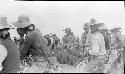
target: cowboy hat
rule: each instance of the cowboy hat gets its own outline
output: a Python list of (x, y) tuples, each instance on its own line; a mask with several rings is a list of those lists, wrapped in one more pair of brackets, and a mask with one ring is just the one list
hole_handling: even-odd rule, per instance
[(121, 29), (121, 27), (116, 27), (110, 30), (108, 31), (113, 32), (119, 32)]
[(10, 27), (7, 22), (7, 17), (5, 16), (0, 16), (0, 29), (6, 29), (4, 28), (10, 29)]
[(103, 23), (98, 23), (99, 30), (100, 29), (107, 29), (105, 24)]
[(89, 23), (85, 23), (83, 28), (90, 28), (90, 24)]
[(32, 24), (30, 22), (29, 16), (25, 15), (21, 15), (18, 17), (18, 21), (12, 23), (15, 27), (20, 28), (24, 28)]
[(91, 24), (96, 24), (97, 23), (95, 19), (93, 18), (91, 18), (90, 23)]

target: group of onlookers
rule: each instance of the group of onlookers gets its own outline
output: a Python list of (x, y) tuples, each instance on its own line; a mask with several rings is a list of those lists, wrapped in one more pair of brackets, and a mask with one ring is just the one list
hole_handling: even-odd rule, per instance
[[(11, 28), (8, 23), (7, 21), (7, 17), (5, 16), (0, 16), (0, 67), (1, 73), (16, 73), (19, 71), (20, 67), (21, 60), (25, 59), (31, 55), (33, 59), (33, 62), (37, 62), (41, 60), (46, 60), (51, 57), (54, 56), (56, 57), (58, 62), (62, 64), (68, 64), (74, 66), (75, 66), (80, 62), (84, 60), (87, 63), (86, 70), (90, 72), (92, 69), (94, 67), (99, 64), (103, 65), (106, 64), (110, 65), (115, 61), (117, 61), (117, 63), (121, 63), (123, 60), (123, 49), (125, 45), (124, 42), (123, 37), (120, 30), (122, 29), (120, 27), (109, 30), (107, 29), (105, 24), (103, 23), (97, 23), (95, 19), (91, 19), (89, 23), (85, 23), (83, 28), (85, 32), (81, 35), (81, 39), (80, 39), (74, 35), (70, 28), (67, 28), (64, 30), (66, 34), (61, 40), (55, 35), (57, 34), (51, 34), (43, 36), (40, 30), (36, 28), (34, 24), (31, 23), (29, 16), (25, 15), (20, 15), (17, 21), (12, 23), (17, 29), (16, 30), (20, 37), (19, 39), (15, 38), (14, 37), (14, 42), (10, 37), (10, 35), (9, 31)], [(110, 68), (111, 67), (103, 66), (106, 68)], [(106, 70), (103, 71), (106, 72), (110, 69)], [(108, 61), (106, 62), (105, 62), (107, 59), (108, 57)], [(111, 62), (110, 60), (111, 58)]]

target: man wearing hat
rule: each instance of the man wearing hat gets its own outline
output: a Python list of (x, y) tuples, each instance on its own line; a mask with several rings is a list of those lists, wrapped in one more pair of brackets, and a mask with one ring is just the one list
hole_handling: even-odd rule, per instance
[(10, 28), (7, 22), (7, 17), (3, 16), (0, 16), (0, 40), (1, 44), (5, 47), (7, 51), (7, 55), (5, 59), (2, 64), (3, 66), (3, 68), (0, 73), (17, 73), (18, 69), (19, 71), (20, 65), (20, 55), (19, 50), (17, 46), (10, 38), (10, 33), (8, 31)]
[(91, 32), (91, 41), (90, 39), (91, 47), (90, 45), (91, 49), (89, 49), (89, 53), (91, 56), (90, 61), (86, 66), (86, 71), (87, 69), (90, 73), (91, 71), (94, 72), (92, 71), (95, 66), (100, 63), (102, 65), (105, 59), (105, 56), (106, 52), (104, 39), (103, 35), (99, 32), (99, 29), (97, 25), (92, 25), (90, 26)]
[[(112, 65), (114, 65), (119, 68), (121, 68), (120, 65), (121, 63), (123, 66), (123, 48), (125, 44), (123, 41), (122, 35), (120, 29), (121, 31), (121, 27), (117, 27), (110, 30), (112, 36), (115, 36), (111, 38), (111, 42), (112, 40), (111, 45), (111, 54), (109, 56), (109, 60), (106, 66), (105, 65), (106, 69), (105, 72), (111, 71), (110, 70), (112, 67)], [(113, 63), (116, 62), (116, 64)], [(114, 68), (115, 67), (113, 67), (113, 68)]]
[(66, 29), (62, 31), (65, 31), (66, 34), (62, 39), (63, 44), (65, 45), (69, 44), (69, 45), (76, 41), (76, 38), (74, 34), (73, 35), (73, 31), (72, 33), (70, 28), (66, 28)]
[(13, 23), (13, 25), (17, 27), (17, 31), (19, 34), (19, 35), (23, 37), (24, 35), (25, 33), (26, 35), (25, 39), (23, 38), (24, 40), (23, 44), (20, 48), (21, 59), (25, 59), (24, 58), (29, 56), (31, 54), (33, 58), (34, 60), (35, 58), (34, 62), (35, 61), (40, 59), (36, 59), (41, 57), (45, 58), (48, 57), (49, 53), (49, 49), (47, 47), (47, 41), (44, 37), (39, 29), (35, 28), (35, 25), (33, 24), (31, 24), (29, 17), (30, 16), (25, 15), (21, 15), (18, 17), (18, 21)]
[(66, 29), (62, 31), (65, 31), (66, 35), (64, 35), (64, 37), (62, 39), (62, 45), (64, 46), (64, 50), (61, 51), (62, 59), (60, 60), (65, 61), (63, 62), (69, 64), (70, 62), (71, 61), (67, 58), (71, 58), (72, 55), (67, 52), (67, 50), (69, 50), (72, 45), (76, 40), (76, 38), (74, 34), (73, 35), (73, 31), (72, 33), (70, 28), (66, 28)]
[(82, 42), (80, 43), (85, 44), (86, 43), (87, 35), (89, 34), (90, 30), (90, 24), (89, 23), (85, 23), (83, 28), (85, 32), (82, 34), (81, 39)]
[(85, 32), (82, 34), (81, 39), (81, 45), (83, 48), (84, 53), (86, 56), (87, 57), (88, 57), (87, 53), (88, 49), (90, 49), (91, 44), (90, 43), (91, 32), (90, 31), (90, 24), (89, 23), (85, 23), (83, 28)]

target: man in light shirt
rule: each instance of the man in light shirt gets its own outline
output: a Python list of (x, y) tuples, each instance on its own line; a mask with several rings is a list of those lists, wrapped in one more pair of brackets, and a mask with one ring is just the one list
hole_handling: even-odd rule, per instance
[(7, 56), (7, 52), (6, 48), (2, 45), (0, 43), (0, 72), (3, 68), (3, 65), (2, 64), (5, 59)]
[(90, 55), (91, 55), (90, 61), (87, 65), (87, 68), (86, 68), (90, 73), (94, 66), (95, 67), (97, 64), (102, 63), (103, 63), (105, 59), (106, 50), (105, 47), (105, 43), (103, 35), (99, 32), (98, 24), (95, 24), (90, 26), (91, 30), (91, 34), (92, 32), (91, 37), (91, 47), (90, 45), (91, 49), (88, 50)]

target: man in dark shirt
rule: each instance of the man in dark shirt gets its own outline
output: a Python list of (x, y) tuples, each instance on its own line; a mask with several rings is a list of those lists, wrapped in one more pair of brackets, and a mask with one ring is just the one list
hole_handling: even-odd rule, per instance
[[(20, 29), (23, 31), (17, 31), (18, 33), (22, 35), (22, 37), (24, 33), (26, 35), (24, 41), (23, 45), (21, 46), (20, 47), (21, 59), (22, 59), (27, 55), (28, 57), (29, 54), (33, 55), (31, 56), (35, 58), (38, 57), (44, 57), (48, 56), (49, 52), (49, 49), (47, 47), (47, 41), (44, 37), (39, 29), (35, 28), (35, 25), (30, 23), (30, 21), (29, 16), (25, 15), (21, 15), (18, 17), (18, 21), (13, 23), (13, 25), (14, 25), (18, 28), (16, 29)], [(21, 33), (18, 32), (23, 32)]]
[(17, 73), (19, 71), (20, 65), (20, 55), (19, 50), (17, 46), (10, 38), (10, 33), (7, 31), (10, 29), (7, 23), (7, 18), (4, 16), (0, 16), (0, 41), (3, 46), (7, 49), (7, 56), (3, 62), (3, 64), (2, 62), (3, 67), (2, 71), (0, 73)]

